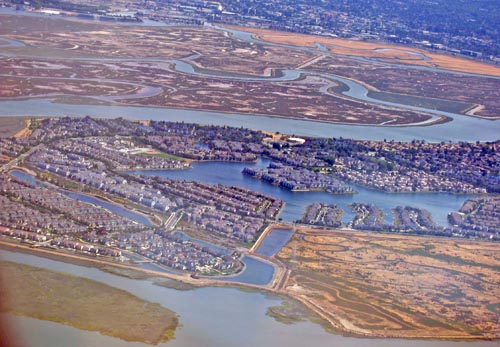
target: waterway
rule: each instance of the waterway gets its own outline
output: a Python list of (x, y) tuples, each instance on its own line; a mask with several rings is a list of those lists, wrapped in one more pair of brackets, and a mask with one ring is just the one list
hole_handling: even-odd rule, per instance
[[(245, 80), (289, 81), (297, 78), (304, 73), (321, 76), (330, 80), (339, 82), (348, 88), (341, 92), (347, 96), (363, 101), (391, 107), (404, 108), (422, 112), (429, 112), (436, 115), (448, 117), (451, 122), (423, 127), (419, 126), (367, 126), (323, 123), (304, 120), (296, 120), (254, 115), (153, 107), (77, 105), (58, 104), (51, 102), (49, 95), (46, 99), (16, 100), (0, 102), (0, 116), (84, 116), (89, 115), (99, 117), (122, 117), (130, 119), (148, 119), (193, 122), (197, 123), (248, 127), (248, 128), (306, 136), (335, 137), (347, 137), (359, 139), (409, 141), (416, 139), (423, 139), (430, 142), (451, 141), (496, 141), (500, 132), (500, 122), (488, 120), (447, 112), (376, 99), (370, 95), (366, 87), (354, 81), (334, 75), (314, 73), (300, 70), (281, 70), (276, 72), (276, 76), (259, 77), (214, 70), (197, 68), (188, 60), (141, 59), (87, 58), (76, 58), (76, 60), (108, 61), (133, 60), (170, 62), (178, 72), (205, 77), (213, 77)], [(156, 95), (162, 89), (140, 84), (141, 90), (135, 94), (99, 98), (110, 101)], [(251, 38), (251, 34), (232, 30), (227, 30), (238, 38), (251, 42), (264, 43)], [(13, 40), (7, 40), (7, 45), (18, 45), (23, 43)], [(432, 68), (433, 71), (444, 73), (455, 73), (448, 71)], [(414, 68), (405, 64), (404, 68)], [(328, 94), (327, 89), (321, 91)]]
[[(234, 276), (214, 277), (220, 280), (261, 285), (267, 285), (271, 280), (274, 273), (274, 267), (270, 264), (252, 256), (243, 256), (242, 261), (245, 265), (244, 270), (240, 273)], [(155, 225), (145, 216), (118, 205), (84, 194), (57, 189), (60, 192), (71, 198), (99, 206), (119, 215), (123, 216), (145, 225), (153, 227)], [(181, 232), (177, 231), (176, 234), (182, 238), (217, 251), (224, 254), (230, 254), (231, 251), (222, 247), (214, 245), (205, 241), (192, 238)], [(28, 173), (17, 170), (13, 170), (9, 173), (15, 177), (30, 183), (42, 186), (47, 186)], [(154, 263), (145, 263), (138, 266), (143, 269), (171, 273), (176, 273), (176, 271)], [(143, 260), (143, 258), (126, 252), (126, 256), (134, 260)], [(283, 243), (280, 248), (285, 245)]]
[(78, 17), (70, 15), (58, 14), (47, 14), (39, 12), (30, 12), (22, 10), (17, 10), (13, 7), (2, 7), (0, 10), (0, 14), (9, 15), (18, 15), (34, 17), (43, 18), (55, 18), (75, 20), (80, 20), (84, 22), (99, 24), (111, 24), (129, 26), (142, 26), (153, 27), (172, 26), (172, 24), (168, 24), (164, 22), (160, 21), (146, 19), (142, 19), (142, 22), (112, 21), (103, 21), (99, 20), (97, 15), (95, 19), (86, 18)]
[[(216, 287), (195, 289), (190, 291), (179, 291), (154, 285), (149, 281), (129, 279), (103, 272), (97, 269), (78, 266), (20, 253), (16, 253), (0, 250), (0, 259), (41, 267), (46, 269), (68, 273), (98, 281), (127, 291), (143, 299), (158, 303), (175, 311), (179, 316), (181, 327), (175, 332), (176, 339), (158, 346), (165, 347), (236, 347), (280, 346), (297, 347), (307, 346), (324, 347), (338, 346), (347, 347), (497, 347), (497, 341), (474, 342), (425, 341), (392, 339), (366, 339), (345, 337), (327, 333), (318, 325), (308, 322), (304, 322), (288, 325), (277, 322), (266, 314), (268, 307), (278, 305), (282, 302), (279, 298), (258, 292), (249, 292), (231, 288)], [(21, 317), (9, 316), (9, 321), (27, 346), (46, 347), (71, 346), (75, 347), (102, 346), (117, 347), (148, 346), (140, 343), (132, 343), (56, 323)]]
[[(499, 346), (496, 342), (461, 342), (347, 338), (326, 333), (320, 326), (307, 322), (289, 326), (277, 322), (265, 315), (267, 307), (281, 303), (280, 299), (260, 293), (250, 293), (228, 288), (203, 288), (190, 291), (180, 291), (156, 286), (147, 281), (132, 280), (103, 272), (97, 269), (82, 267), (24, 254), (0, 251), (0, 256), (4, 259), (69, 273), (99, 281), (128, 291), (140, 297), (159, 303), (176, 311), (180, 316), (182, 326), (176, 334), (176, 340), (162, 345), (176, 347), (206, 346), (211, 347), (297, 346), (312, 345), (316, 346), (391, 347), (477, 347)], [(453, 119), (450, 123), (423, 127), (382, 127), (343, 125), (262, 116), (166, 108), (119, 106), (70, 105), (52, 103), (49, 99), (6, 101), (0, 103), (0, 116), (66, 116), (123, 117), (129, 119), (147, 119), (192, 122), (196, 123), (234, 126), (306, 136), (357, 138), (355, 139), (410, 141), (414, 139), (423, 139), (429, 142), (452, 141), (494, 141), (499, 139), (500, 123), (461, 115), (438, 112)], [(427, 209), (432, 212), (434, 220), (440, 224), (445, 225), (447, 213), (458, 209), (468, 196), (447, 194), (388, 194), (357, 187), (359, 194), (345, 196), (317, 192), (313, 193), (293, 193), (245, 176), (240, 173), (244, 165), (268, 166), (265, 159), (253, 164), (195, 163), (192, 170), (153, 172), (167, 177), (200, 180), (204, 182), (237, 185), (278, 197), (287, 203), (280, 217), (287, 221), (299, 219), (305, 211), (305, 207), (314, 201), (336, 203), (346, 211), (343, 221), (352, 219), (352, 213), (347, 205), (356, 201), (373, 203), (383, 209), (386, 215), (391, 215), (390, 209), (398, 205), (409, 205)], [(11, 319), (29, 346), (144, 346), (143, 344), (131, 343), (55, 323), (20, 317)], [(246, 271), (230, 279), (250, 283), (267, 283), (272, 277), (271, 265), (248, 256), (243, 259), (247, 265)], [(342, 81), (350, 87), (346, 95), (369, 101), (365, 89), (351, 81)], [(271, 250), (259, 247), (258, 253), (274, 252), (279, 246), (279, 242), (272, 242)], [(3, 47), (17, 45), (15, 41), (3, 40)], [(283, 79), (296, 77), (289, 73), (276, 77)], [(246, 76), (224, 75), (229, 78), (246, 78)], [(192, 68), (179, 64), (177, 70)], [(184, 73), (212, 73), (192, 70)], [(427, 71), (432, 68), (417, 67)], [(254, 261), (259, 262), (256, 267), (252, 265)], [(251, 34), (241, 35), (248, 39)], [(338, 80), (337, 76), (328, 76)], [(249, 267), (257, 270), (248, 271)]]
[[(274, 267), (270, 264), (253, 256), (245, 255), (241, 260), (245, 265), (241, 273), (232, 276), (210, 277), (216, 279), (226, 281), (243, 283), (261, 285), (269, 284), (274, 274)], [(185, 240), (188, 240), (201, 246), (206, 247), (216, 252), (223, 254), (231, 254), (232, 250), (201, 240), (193, 238), (186, 234), (180, 231), (175, 231), (174, 234)], [(279, 248), (281, 249), (284, 245), (283, 243)]]
[(74, 105), (54, 103), (46, 99), (33, 99), (29, 100), (4, 101), (0, 102), (0, 116), (18, 116), (41, 117), (73, 116), (78, 117), (91, 116), (99, 118), (112, 118), (121, 117), (132, 120), (148, 119), (160, 121), (181, 121), (193, 123), (240, 127), (273, 132), (278, 131), (285, 134), (293, 134), (298, 136), (350, 138), (362, 140), (391, 140), (408, 142), (417, 139), (422, 139), (428, 142), (455, 141), (473, 142), (478, 141), (495, 141), (499, 139), (500, 129), (500, 122), (487, 120), (466, 116), (456, 115), (452, 122), (429, 126), (394, 127), (335, 124), (265, 116), (169, 108), (123, 106)]
[[(241, 273), (232, 276), (210, 277), (216, 279), (226, 281), (243, 283), (261, 285), (269, 284), (274, 274), (274, 268), (272, 265), (253, 256), (245, 255), (241, 260), (245, 265)], [(180, 237), (185, 240), (187, 240), (222, 254), (229, 254), (233, 251), (202, 240), (193, 238), (184, 233), (179, 231), (175, 231), (175, 235)], [(280, 249), (285, 245), (283, 244)]]
[[(85, 194), (74, 192), (67, 191), (62, 189), (57, 189), (57, 191), (71, 198), (95, 205), (99, 206), (112, 212), (116, 214), (130, 219), (138, 223), (143, 224), (147, 226), (153, 227), (154, 225), (145, 215), (138, 213), (132, 211), (119, 205), (107, 202), (101, 199), (96, 198)], [(37, 185), (47, 187), (47, 185), (41, 182), (31, 175), (21, 171), (17, 170), (13, 170), (9, 173), (15, 177), (26, 182)]]
[(285, 246), (293, 235), (295, 231), (287, 229), (274, 229), (269, 232), (256, 250), (256, 253), (260, 255), (269, 257), (273, 256), (281, 250), (281, 248)]
[(284, 221), (292, 222), (301, 218), (305, 212), (308, 205), (317, 202), (336, 204), (343, 209), (345, 213), (342, 218), (342, 222), (349, 222), (354, 218), (354, 214), (348, 205), (354, 202), (374, 204), (383, 210), (387, 224), (393, 222), (393, 214), (391, 209), (400, 206), (412, 206), (426, 209), (431, 212), (434, 221), (438, 224), (444, 226), (448, 225), (447, 216), (449, 212), (458, 211), (465, 200), (476, 195), (460, 195), (444, 193), (387, 193), (358, 186), (352, 185), (358, 194), (331, 194), (323, 192), (292, 192), (253, 178), (246, 176), (241, 173), (244, 167), (266, 168), (271, 160), (260, 157), (255, 163), (200, 162), (193, 163), (192, 168), (187, 170), (147, 171), (134, 171), (132, 173), (203, 182), (211, 184), (222, 184), (232, 186), (239, 186), (268, 195), (277, 197), (286, 203), (279, 217)]
[(274, 267), (270, 264), (252, 256), (244, 255), (242, 261), (245, 265), (245, 269), (241, 273), (234, 276), (214, 277), (216, 279), (231, 282), (235, 282), (251, 284), (260, 285), (266, 285), (270, 283), (272, 279), (274, 272)]

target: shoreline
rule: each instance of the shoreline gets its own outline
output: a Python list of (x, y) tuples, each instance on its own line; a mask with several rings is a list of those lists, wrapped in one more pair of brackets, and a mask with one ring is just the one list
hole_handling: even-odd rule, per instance
[[(388, 338), (410, 340), (439, 340), (462, 341), (494, 341), (498, 338), (479, 336), (421, 336), (417, 335), (409, 336), (404, 336), (384, 334), (376, 334), (364, 333), (357, 331), (352, 331), (326, 314), (323, 309), (309, 302), (298, 294), (294, 294), (283, 288), (275, 288), (276, 276), (267, 286), (255, 285), (246, 283), (215, 280), (211, 280), (206, 278), (192, 279), (189, 274), (182, 275), (165, 273), (156, 271), (137, 268), (127, 265), (100, 260), (87, 258), (82, 256), (61, 253), (47, 250), (43, 250), (39, 248), (35, 249), (19, 244), (14, 244), (0, 240), (0, 250), (4, 250), (12, 252), (18, 252), (46, 258), (65, 263), (73, 264), (86, 267), (93, 267), (103, 271), (103, 267), (109, 266), (125, 270), (129, 270), (144, 274), (146, 280), (156, 277), (177, 281), (193, 286), (193, 289), (207, 287), (224, 287), (233, 288), (241, 290), (256, 290), (260, 292), (275, 295), (282, 295), (291, 300), (300, 302), (321, 319), (325, 323), (316, 322), (324, 327), (326, 331), (336, 334), (353, 337), (368, 338)], [(282, 274), (282, 278), (276, 284), (281, 284), (288, 274), (289, 270), (285, 269)], [(119, 274), (115, 274), (122, 277), (133, 278)]]
[[(7, 260), (0, 260), (5, 277), (12, 275), (12, 279), (3, 283), (2, 292), (9, 294), (1, 313), (15, 316), (32, 318), (61, 324), (85, 331), (96, 332), (104, 336), (108, 336), (130, 342), (138, 342), (150, 345), (167, 342), (175, 338), (175, 332), (179, 326), (179, 321), (177, 313), (162, 305), (143, 299), (123, 289), (111, 286), (104, 282), (64, 272)], [(135, 326), (133, 319), (134, 314), (141, 314), (151, 324), (145, 329)], [(78, 310), (82, 303), (94, 306), (94, 310), (82, 310), (74, 314), (70, 313)], [(19, 282), (31, 284), (26, 287), (19, 289)], [(123, 305), (113, 306), (114, 302), (124, 300)], [(115, 314), (122, 312), (123, 316), (112, 319)], [(42, 297), (38, 293), (44, 290), (48, 290)]]
[[(113, 103), (99, 104), (96, 106), (111, 107), (124, 107), (145, 108), (166, 109), (170, 110), (210, 112), (239, 117), (244, 117), (249, 116), (274, 118), (319, 123), (350, 126), (363, 127), (384, 127), (388, 128), (403, 127), (415, 127), (432, 126), (447, 122), (454, 121), (446, 116), (438, 115), (439, 119), (432, 120), (432, 117), (424, 122), (429, 122), (426, 124), (419, 124), (423, 122), (416, 122), (393, 125), (383, 125), (379, 123), (363, 123), (327, 120), (323, 119), (314, 119), (306, 117), (287, 116), (274, 114), (252, 113), (235, 113), (239, 111), (230, 111), (188, 107), (179, 107), (137, 104), (133, 104), (114, 102)], [(97, 104), (91, 102), (85, 103), (71, 102), (71, 100), (65, 100), (68, 102), (59, 102), (57, 97), (46, 97), (42, 96), (38, 97), (23, 97), (18, 99), (12, 98), (0, 98), (0, 106), (2, 102), (41, 100), (56, 104), (78, 106), (93, 106)], [(72, 114), (61, 116), (49, 116), (52, 117), (72, 117)], [(147, 120), (148, 116), (144, 116), (139, 120)], [(85, 98), (94, 100), (92, 96), (88, 96)], [(373, 104), (379, 105), (377, 102)]]

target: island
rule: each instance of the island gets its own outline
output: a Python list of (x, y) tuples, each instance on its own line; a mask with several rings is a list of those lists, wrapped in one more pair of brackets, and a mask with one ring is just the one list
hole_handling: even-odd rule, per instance
[[(85, 330), (96, 331), (102, 334), (128, 341), (140, 342), (154, 345), (173, 339), (175, 331), (178, 326), (178, 317), (174, 312), (158, 304), (149, 302), (139, 298), (127, 292), (102, 283), (67, 274), (1, 260), (0, 264), (2, 271), (2, 284), (0, 288), (1, 306), (1, 312), (57, 322)], [(138, 325), (137, 317), (141, 317), (141, 321)]]

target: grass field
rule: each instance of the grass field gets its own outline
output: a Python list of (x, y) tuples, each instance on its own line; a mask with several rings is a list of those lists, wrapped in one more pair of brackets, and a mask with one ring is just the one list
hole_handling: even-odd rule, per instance
[(497, 244), (493, 243), (401, 235), (390, 235), (345, 231), (302, 230), (295, 234), (290, 243), (276, 256), (292, 271), (283, 290), (316, 310), (336, 328), (359, 335), (388, 337), (473, 339), (499, 337), (500, 331), (498, 308), (500, 304), (500, 255)]
[[(125, 291), (94, 281), (66, 274), (20, 264), (1, 261), (0, 265), (3, 282), (0, 289), (1, 311), (23, 316), (52, 321), (73, 326), (80, 329), (94, 331), (128, 341), (136, 341), (151, 344), (155, 344), (172, 339), (179, 323), (176, 314), (170, 310), (158, 304), (145, 301)], [(141, 317), (139, 325), (136, 317)]]

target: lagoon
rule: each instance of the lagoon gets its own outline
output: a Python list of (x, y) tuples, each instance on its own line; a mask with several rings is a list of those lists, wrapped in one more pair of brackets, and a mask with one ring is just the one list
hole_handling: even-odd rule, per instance
[(278, 253), (288, 242), (293, 235), (295, 231), (287, 229), (272, 229), (266, 236), (262, 241), (258, 248), (256, 249), (256, 253), (263, 256), (271, 257)]
[(253, 178), (244, 175), (240, 172), (247, 166), (251, 167), (264, 168), (269, 164), (270, 159), (260, 158), (254, 163), (208, 162), (194, 162), (191, 169), (183, 170), (149, 171), (144, 170), (134, 171), (132, 173), (196, 181), (212, 184), (222, 184), (242, 187), (278, 198), (286, 203), (279, 217), (284, 221), (292, 222), (301, 218), (305, 212), (308, 205), (317, 202), (336, 204), (344, 209), (345, 214), (342, 218), (343, 223), (353, 220), (354, 214), (348, 205), (354, 202), (372, 203), (384, 210), (385, 222), (392, 223), (393, 215), (391, 209), (400, 206), (413, 206), (426, 209), (430, 211), (436, 223), (444, 226), (448, 225), (447, 217), (448, 213), (459, 210), (465, 200), (476, 195), (459, 195), (447, 193), (387, 193), (353, 185), (358, 194), (331, 194), (323, 192), (292, 192)]

